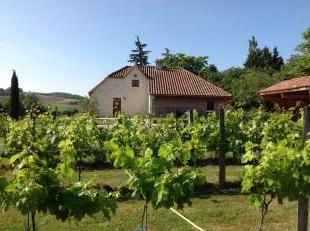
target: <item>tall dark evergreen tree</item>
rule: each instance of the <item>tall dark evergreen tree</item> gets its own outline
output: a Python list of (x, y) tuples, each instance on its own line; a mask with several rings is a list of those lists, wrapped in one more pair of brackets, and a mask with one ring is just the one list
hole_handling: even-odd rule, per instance
[(283, 65), (284, 64), (283, 59), (279, 54), (277, 47), (274, 47), (273, 52), (270, 51), (268, 47), (265, 46), (263, 49), (260, 49), (256, 40), (254, 36), (253, 35), (249, 41), (249, 52), (245, 64), (244, 62), (244, 67), (248, 69), (261, 69), (269, 71), (267, 72), (272, 72), (279, 71)]
[(259, 48), (258, 49), (258, 44), (254, 36), (253, 35), (249, 41), (248, 55), (245, 64), (244, 62), (244, 67), (250, 69), (255, 69), (260, 67), (261, 65), (260, 56), (261, 52)]
[(136, 39), (135, 44), (136, 48), (130, 51), (132, 52), (129, 56), (129, 62), (139, 66), (146, 66), (149, 64), (148, 59), (148, 55), (150, 52), (151, 51), (143, 50), (146, 48), (147, 44), (142, 43), (139, 38), (139, 36), (136, 36)]
[(10, 97), (10, 115), (12, 119), (18, 119), (20, 114), (20, 99), (19, 92), (18, 79), (15, 70), (13, 70), (13, 74), (11, 80)]
[(279, 53), (276, 46), (275, 48), (274, 46), (272, 57), (273, 68), (278, 71), (279, 70), (281, 69), (284, 64), (284, 62), (283, 58), (279, 55)]

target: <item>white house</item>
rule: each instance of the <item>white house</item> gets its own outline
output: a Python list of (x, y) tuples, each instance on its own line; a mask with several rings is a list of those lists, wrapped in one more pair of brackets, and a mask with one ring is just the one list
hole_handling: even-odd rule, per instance
[(132, 115), (139, 113), (144, 114), (153, 114), (158, 115), (170, 113), (184, 112), (190, 109), (195, 109), (202, 113), (212, 110), (216, 110), (227, 103), (232, 94), (230, 94), (218, 87), (182, 68), (163, 68), (157, 64), (157, 66), (126, 66), (110, 74), (89, 92), (90, 98), (97, 101), (99, 109), (99, 116), (106, 117), (112, 117), (119, 111)]

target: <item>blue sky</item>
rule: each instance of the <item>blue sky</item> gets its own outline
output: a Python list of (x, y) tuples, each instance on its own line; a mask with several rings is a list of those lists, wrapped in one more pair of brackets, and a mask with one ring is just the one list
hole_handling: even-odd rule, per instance
[(152, 51), (149, 58), (151, 62), (160, 56), (166, 46), (173, 52), (181, 52), (191, 55), (204, 55), (209, 56), (209, 63), (215, 64), (221, 70), (234, 66), (242, 66), (247, 54), (248, 40), (252, 34), (256, 37), (260, 46), (266, 45), (270, 47), (277, 46), (282, 56), (286, 59), (293, 53), (295, 48), (301, 41), (301, 34), (310, 24), (310, 0), (215, 0), (152, 0), (83, 0), (0, 0), (0, 88), (9, 87), (12, 69), (16, 69), (21, 87), (26, 90), (43, 92), (60, 91), (75, 93), (86, 95), (89, 90), (109, 73), (127, 64), (128, 56), (133, 46), (135, 35), (139, 35), (142, 41), (148, 44), (148, 49)]

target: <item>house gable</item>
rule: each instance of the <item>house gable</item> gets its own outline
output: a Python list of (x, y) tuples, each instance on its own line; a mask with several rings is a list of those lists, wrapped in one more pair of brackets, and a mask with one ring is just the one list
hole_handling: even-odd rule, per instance
[[(98, 102), (99, 114), (101, 116), (113, 116), (113, 98), (121, 99), (121, 110), (131, 115), (138, 113), (136, 112), (144, 113), (148, 113), (148, 94), (149, 78), (142, 72), (137, 67), (133, 67), (126, 71), (126, 75), (121, 77), (109, 76), (99, 83), (94, 89), (90, 91), (90, 97)], [(138, 86), (133, 86), (133, 81), (139, 81)]]

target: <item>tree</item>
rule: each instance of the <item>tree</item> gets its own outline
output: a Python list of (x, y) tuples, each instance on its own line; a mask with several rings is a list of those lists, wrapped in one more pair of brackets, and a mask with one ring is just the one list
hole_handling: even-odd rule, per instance
[(244, 67), (248, 69), (262, 69), (271, 73), (276, 72), (274, 71), (279, 71), (283, 65), (284, 64), (283, 59), (279, 54), (277, 47), (274, 47), (273, 52), (270, 51), (268, 47), (265, 46), (263, 49), (258, 48), (258, 44), (254, 36), (253, 35), (249, 41), (248, 55), (246, 60), (244, 64)]
[(193, 73), (194, 74), (199, 75), (202, 71), (208, 67), (207, 56), (189, 56), (185, 54), (181, 53), (172, 54), (169, 50), (167, 52), (167, 49), (165, 53), (163, 53), (164, 56), (162, 60), (164, 68), (165, 67), (172, 68), (177, 67), (181, 67)]
[(148, 59), (148, 55), (150, 52), (151, 51), (143, 50), (146, 48), (147, 44), (142, 43), (139, 38), (139, 36), (136, 36), (136, 39), (135, 44), (136, 48), (130, 51), (132, 52), (129, 56), (129, 62), (139, 66), (146, 66), (149, 64)]
[(98, 112), (98, 105), (97, 101), (94, 100), (89, 98), (84, 98), (79, 101), (79, 112), (82, 113), (88, 113), (92, 115), (96, 115)]
[(258, 49), (258, 44), (254, 36), (253, 35), (249, 41), (248, 55), (246, 60), (244, 64), (245, 68), (258, 68), (262, 66), (260, 56), (260, 52), (261, 54), (259, 47)]
[[(259, 107), (261, 104), (259, 94), (258, 96), (257, 91), (274, 83), (275, 83), (276, 79), (269, 74), (262, 70), (245, 70), (241, 71), (237, 71), (237, 77), (223, 77), (223, 82), (226, 81), (228, 90), (233, 95), (233, 99), (232, 104), (234, 107), (248, 109), (255, 107)], [(227, 75), (231, 75), (235, 73), (230, 73)]]
[(309, 28), (302, 34), (303, 36), (303, 40), (300, 45), (298, 45), (296, 49), (297, 53), (297, 54), (292, 56), (284, 66), (283, 70), (281, 70), (278, 74), (277, 72), (277, 76), (280, 80), (285, 79), (289, 79), (293, 77), (298, 77), (303, 76), (310, 75), (310, 28)]
[(27, 108), (27, 107), (31, 107), (33, 105), (37, 105), (38, 101), (38, 97), (37, 97), (36, 93), (26, 93), (28, 94), (24, 94), (22, 99), (23, 101), (24, 106)]
[(12, 119), (18, 120), (20, 115), (20, 98), (19, 94), (18, 79), (15, 70), (13, 70), (13, 73), (11, 81), (10, 98), (10, 115)]

